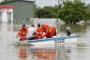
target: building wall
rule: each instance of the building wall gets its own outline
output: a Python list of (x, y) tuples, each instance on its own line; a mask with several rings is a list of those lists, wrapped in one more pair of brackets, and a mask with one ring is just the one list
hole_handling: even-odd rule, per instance
[(34, 5), (35, 7), (34, 2), (30, 1), (32, 2), (19, 1), (13, 1), (15, 2), (6, 3), (2, 5), (9, 5), (17, 7), (14, 9), (14, 20), (17, 19), (22, 19), (33, 18), (34, 16)]

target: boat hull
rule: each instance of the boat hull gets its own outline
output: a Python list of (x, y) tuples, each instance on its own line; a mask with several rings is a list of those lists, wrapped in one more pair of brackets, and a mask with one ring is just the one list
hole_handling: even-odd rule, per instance
[(37, 48), (42, 48), (47, 47), (51, 48), (49, 47), (55, 47), (57, 45), (67, 45), (65, 46), (73, 44), (77, 44), (78, 38), (78, 36), (67, 36), (69, 37), (64, 37), (50, 38), (42, 39), (34, 40), (30, 40), (23, 42), (25, 41), (21, 42), (23, 41), (19, 42), (17, 42), (13, 45), (25, 46), (29, 46)]
[(68, 36), (70, 37), (65, 37), (53, 38), (43, 39), (39, 40), (35, 41), (37, 40), (33, 41), (30, 41), (27, 43), (33, 45), (33, 47), (40, 47), (38, 48), (45, 47), (53, 47), (57, 45), (57, 44), (62, 45), (75, 44), (77, 43), (78, 38), (75, 36)]

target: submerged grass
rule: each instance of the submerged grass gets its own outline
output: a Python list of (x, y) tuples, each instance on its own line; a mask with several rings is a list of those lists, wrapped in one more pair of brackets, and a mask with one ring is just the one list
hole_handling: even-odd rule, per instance
[(72, 32), (85, 32), (87, 28), (87, 24), (81, 25), (76, 24), (70, 25), (66, 24), (61, 26), (61, 31), (64, 32), (65, 32), (66, 27), (69, 26), (70, 27)]

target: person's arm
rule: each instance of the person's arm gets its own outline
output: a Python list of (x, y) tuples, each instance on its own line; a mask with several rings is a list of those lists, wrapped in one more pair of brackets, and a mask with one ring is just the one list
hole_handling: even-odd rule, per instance
[(20, 31), (18, 31), (16, 37), (18, 38), (20, 35)]

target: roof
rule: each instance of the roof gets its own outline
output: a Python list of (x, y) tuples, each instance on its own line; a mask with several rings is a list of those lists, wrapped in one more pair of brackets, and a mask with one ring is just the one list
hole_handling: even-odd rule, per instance
[(0, 3), (0, 5), (7, 4), (7, 3), (11, 3), (19, 1), (24, 2), (35, 2), (35, 0), (14, 0), (12, 1), (4, 1)]
[(23, 0), (26, 1), (37, 1), (35, 0)]
[(9, 8), (15, 8), (15, 6), (10, 6), (4, 5), (0, 5), (0, 9)]

